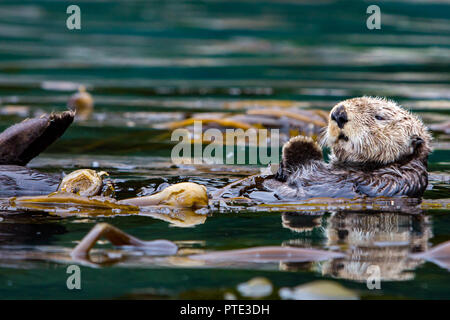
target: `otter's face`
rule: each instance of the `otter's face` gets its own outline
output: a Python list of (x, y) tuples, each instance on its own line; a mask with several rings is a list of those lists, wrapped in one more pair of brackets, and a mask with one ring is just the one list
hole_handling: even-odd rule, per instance
[(370, 162), (384, 164), (392, 163), (404, 157), (416, 153), (420, 156), (426, 157), (430, 151), (430, 146), (431, 137), (424, 125), (419, 119), (393, 102), (381, 98), (361, 97), (343, 101), (339, 103), (331, 110), (327, 129), (324, 135), (323, 143), (330, 147), (337, 161), (364, 163)]

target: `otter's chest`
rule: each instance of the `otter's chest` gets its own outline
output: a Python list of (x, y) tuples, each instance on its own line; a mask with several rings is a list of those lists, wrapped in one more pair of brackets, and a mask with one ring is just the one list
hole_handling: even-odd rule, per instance
[(303, 168), (291, 173), (286, 181), (282, 182), (275, 179), (269, 179), (264, 182), (264, 187), (268, 190), (273, 191), (278, 198), (283, 200), (306, 199), (318, 197), (345, 198), (354, 198), (360, 195), (357, 191), (353, 182), (349, 179), (346, 173), (332, 171), (328, 166), (310, 166), (312, 167)]

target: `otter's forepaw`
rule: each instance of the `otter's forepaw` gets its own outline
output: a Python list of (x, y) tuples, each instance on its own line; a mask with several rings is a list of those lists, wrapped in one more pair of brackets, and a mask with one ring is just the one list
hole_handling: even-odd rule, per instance
[(288, 142), (284, 144), (282, 152), (282, 160), (279, 167), (276, 177), (278, 180), (285, 181), (290, 172), (303, 165), (311, 161), (316, 160), (322, 160), (322, 151), (318, 144), (311, 138), (306, 136), (298, 136), (291, 138)]
[(304, 136), (297, 136), (292, 138), (283, 146), (282, 155), (282, 161), (285, 166), (296, 166), (304, 164), (306, 162), (313, 160), (322, 160), (322, 151), (318, 144), (310, 137)]

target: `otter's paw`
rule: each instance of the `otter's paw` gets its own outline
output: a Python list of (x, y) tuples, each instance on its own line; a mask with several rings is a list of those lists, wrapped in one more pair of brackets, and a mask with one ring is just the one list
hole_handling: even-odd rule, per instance
[(292, 138), (283, 146), (282, 155), (282, 161), (284, 165), (289, 166), (296, 166), (301, 165), (311, 160), (322, 160), (322, 150), (318, 145), (312, 138), (304, 136), (297, 136)]
[(318, 144), (310, 137), (302, 136), (297, 136), (292, 138), (283, 146), (282, 155), (282, 160), (280, 164), (279, 169), (276, 176), (278, 179), (283, 181), (286, 180), (288, 173), (294, 169), (299, 167), (311, 161), (316, 160), (322, 160), (322, 151)]

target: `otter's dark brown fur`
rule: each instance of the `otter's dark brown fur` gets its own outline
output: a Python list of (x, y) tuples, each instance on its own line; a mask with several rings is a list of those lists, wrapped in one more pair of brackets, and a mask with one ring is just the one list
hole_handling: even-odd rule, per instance
[(72, 110), (60, 113), (53, 113), (49, 115), (45, 114), (38, 118), (34, 118), (25, 120), (8, 128), (0, 134), (0, 165), (17, 165), (24, 166), (32, 159), (38, 155), (63, 134), (73, 121), (75, 113)]
[(384, 99), (368, 97), (362, 97), (344, 101), (338, 104), (331, 110), (328, 127), (323, 138), (323, 144), (331, 148), (330, 163), (323, 162), (321, 155), (321, 149), (312, 139), (304, 137), (295, 137), (283, 147), (283, 158), (277, 174), (264, 182), (264, 187), (274, 192), (279, 199), (302, 199), (314, 197), (341, 197), (352, 198), (362, 196), (399, 196), (420, 197), (428, 185), (427, 159), (430, 152), (431, 136), (420, 120), (393, 102)]
[(8, 128), (0, 134), (0, 197), (7, 197), (23, 195), (35, 195), (46, 194), (56, 191), (60, 178), (59, 176), (44, 173), (24, 167), (27, 163), (43, 151), (63, 134), (73, 121), (75, 112), (71, 111), (66, 111), (61, 113), (46, 114), (38, 118), (34, 118), (25, 120)]

